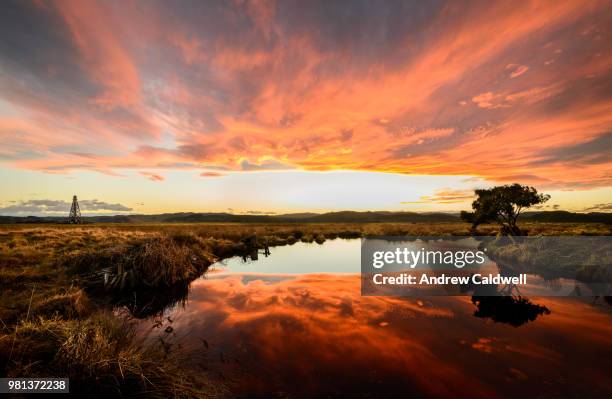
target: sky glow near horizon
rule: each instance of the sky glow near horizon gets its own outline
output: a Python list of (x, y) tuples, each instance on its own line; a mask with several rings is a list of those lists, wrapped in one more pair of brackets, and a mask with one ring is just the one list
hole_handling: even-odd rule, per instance
[(0, 215), (58, 214), (76, 193), (94, 214), (175, 212), (179, 211), (253, 213), (353, 210), (453, 211), (469, 208), (474, 188), (517, 182), (531, 185), (553, 196), (546, 210), (612, 211), (612, 39), (612, 2), (511, 2), (311, 1), (213, 1), (188, 3), (69, 0), (53, 2), (7, 1), (0, 6), (0, 174)]

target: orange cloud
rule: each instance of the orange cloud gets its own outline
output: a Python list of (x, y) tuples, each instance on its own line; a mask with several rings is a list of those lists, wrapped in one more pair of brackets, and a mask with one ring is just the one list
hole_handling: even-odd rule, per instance
[(406, 202), (401, 202), (403, 204), (431, 203), (429, 202), (444, 204), (465, 203), (465, 202), (474, 198), (474, 190), (456, 190), (447, 188), (445, 189), (440, 189), (435, 191), (434, 195), (430, 196), (421, 196), (420, 201)]
[[(347, 19), (336, 18), (334, 9), (321, 13), (317, 4), (228, 3), (213, 11), (158, 5), (145, 10), (131, 4), (120, 10), (111, 4), (92, 1), (65, 2), (40, 10), (21, 4), (15, 15), (38, 21), (30, 35), (19, 34), (17, 22), (6, 21), (14, 45), (25, 52), (3, 50), (0, 56), (9, 69), (0, 77), (0, 100), (21, 111), (5, 119), (0, 106), (0, 135), (5, 143), (4, 156), (13, 166), (54, 172), (87, 169), (109, 173), (122, 168), (201, 168), (211, 164), (233, 170), (298, 168), (312, 170), (353, 169), (403, 173), (471, 175), (502, 182), (506, 176), (531, 176), (546, 188), (579, 189), (612, 185), (606, 136), (612, 129), (612, 99), (606, 85), (612, 69), (612, 56), (607, 38), (610, 4), (563, 1), (548, 4), (500, 2), (483, 5), (421, 4), (414, 10), (396, 10), (391, 3), (367, 10), (355, 6)], [(580, 158), (567, 155), (573, 151), (582, 151)], [(26, 54), (40, 54), (38, 62)]]
[(200, 173), (200, 176), (203, 177), (220, 177), (225, 175), (218, 172), (212, 172), (208, 171), (210, 172), (204, 172)]
[(71, 32), (75, 43), (82, 55), (83, 67), (90, 73), (93, 80), (101, 84), (104, 89), (101, 94), (91, 100), (95, 103), (103, 106), (134, 105), (140, 101), (140, 79), (138, 71), (114, 30), (112, 21), (109, 17), (110, 11), (102, 4), (94, 2), (71, 0), (57, 2), (58, 10)]

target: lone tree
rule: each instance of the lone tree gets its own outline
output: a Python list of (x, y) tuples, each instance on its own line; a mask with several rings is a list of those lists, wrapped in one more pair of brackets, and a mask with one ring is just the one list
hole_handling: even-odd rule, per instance
[(503, 226), (501, 230), (502, 234), (515, 235), (521, 235), (522, 233), (517, 224), (518, 217), (522, 211), (534, 205), (542, 204), (550, 199), (550, 195), (538, 193), (534, 187), (524, 186), (516, 183), (511, 185), (498, 186), (488, 189), (480, 189), (474, 190), (477, 198), (472, 204), (473, 212), (461, 211), (461, 218), (472, 223), (472, 228), (476, 228), (480, 224), (490, 222), (496, 222)]

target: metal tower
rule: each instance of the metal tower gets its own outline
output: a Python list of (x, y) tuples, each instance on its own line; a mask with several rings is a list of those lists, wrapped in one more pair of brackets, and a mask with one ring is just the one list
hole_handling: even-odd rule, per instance
[(80, 208), (77, 200), (77, 196), (75, 195), (74, 194), (69, 216), (69, 221), (67, 221), (71, 224), (82, 224)]

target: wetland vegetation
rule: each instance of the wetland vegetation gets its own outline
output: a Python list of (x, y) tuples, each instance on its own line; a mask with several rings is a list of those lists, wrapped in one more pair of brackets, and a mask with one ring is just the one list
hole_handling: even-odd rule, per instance
[[(200, 276), (214, 262), (237, 255), (246, 255), (259, 248), (291, 245), (300, 242), (321, 244), (327, 240), (367, 236), (434, 235), (470, 235), (470, 225), (466, 223), (426, 223), (198, 224), (148, 224), (68, 225), (7, 225), (0, 227), (0, 360), (0, 374), (16, 377), (61, 375), (71, 377), (71, 391), (99, 395), (118, 395), (129, 396), (144, 392), (159, 397), (231, 397), (230, 390), (218, 379), (207, 378), (208, 372), (183, 367), (182, 352), (162, 339), (147, 343), (136, 340), (131, 318), (143, 318), (162, 313), (163, 309), (185, 298), (191, 282)], [(570, 224), (527, 223), (522, 227), (532, 235), (610, 235), (610, 226), (603, 224)], [(494, 225), (480, 225), (476, 234), (495, 235), (498, 228)], [(116, 311), (127, 308), (130, 317), (126, 318)], [(480, 313), (489, 312), (479, 301)]]

